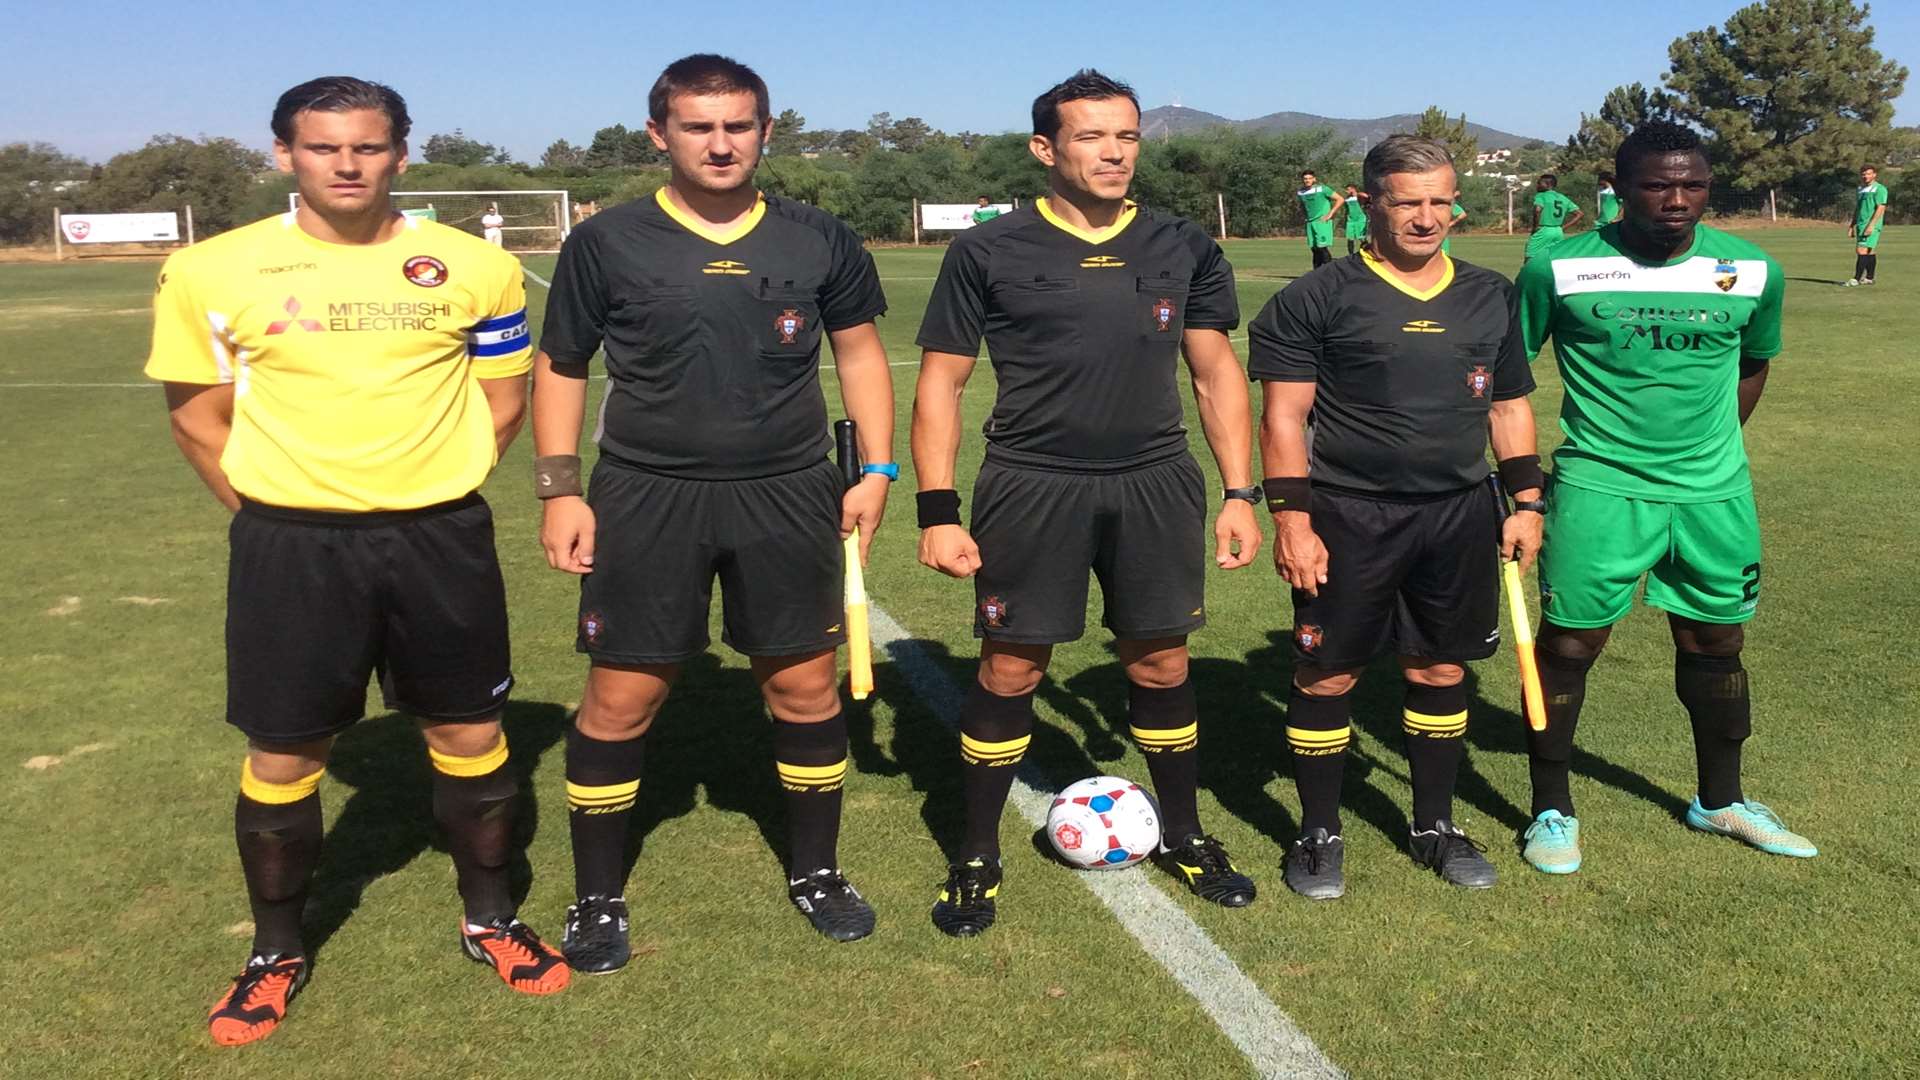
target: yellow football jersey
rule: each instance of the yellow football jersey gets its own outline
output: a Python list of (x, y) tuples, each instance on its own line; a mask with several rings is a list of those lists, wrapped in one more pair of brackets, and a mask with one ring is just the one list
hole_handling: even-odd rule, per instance
[(530, 369), (532, 351), (521, 266), (515, 257), (473, 235), (412, 217), (397, 237), (376, 245), (338, 245), (308, 236), (288, 213), (237, 229), (172, 254), (162, 268), (155, 300), (155, 330), (146, 375), (159, 381), (234, 385), (234, 421), (220, 464), (236, 492), (259, 502), (289, 507), (350, 512), (409, 509), (457, 499), (478, 488), (497, 460), (491, 413), (478, 380), (522, 376)]

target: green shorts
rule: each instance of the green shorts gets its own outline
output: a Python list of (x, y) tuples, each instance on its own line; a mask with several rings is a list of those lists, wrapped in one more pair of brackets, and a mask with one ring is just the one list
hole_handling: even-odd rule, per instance
[(1865, 236), (1856, 238), (1855, 243), (1856, 248), (1864, 248), (1870, 250), (1876, 249), (1884, 228), (1873, 231)]
[(1333, 239), (1334, 225), (1332, 221), (1312, 221), (1307, 223), (1306, 229), (1309, 247), (1331, 247)]
[(1559, 226), (1544, 226), (1532, 231), (1526, 245), (1524, 257), (1529, 259), (1546, 252), (1565, 239), (1564, 229)]
[(1760, 583), (1761, 544), (1755, 502), (1751, 492), (1719, 502), (1673, 503), (1638, 500), (1556, 482), (1550, 485), (1544, 544), (1539, 563), (1542, 612), (1547, 621), (1572, 630), (1610, 626), (1630, 612), (1636, 587), (1645, 576), (1647, 605), (1695, 621), (1718, 624), (1744, 623), (1756, 613)]

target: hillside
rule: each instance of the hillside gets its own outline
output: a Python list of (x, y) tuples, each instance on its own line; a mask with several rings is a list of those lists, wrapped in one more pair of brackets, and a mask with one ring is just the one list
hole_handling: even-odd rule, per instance
[[(1356, 154), (1388, 134), (1413, 130), (1420, 116), (1412, 113), (1365, 119), (1327, 117), (1303, 112), (1279, 111), (1248, 120), (1234, 120), (1201, 110), (1180, 106), (1160, 106), (1143, 112), (1143, 134), (1150, 139), (1219, 125), (1255, 131), (1285, 131), (1327, 125), (1351, 140)], [(1534, 139), (1469, 121), (1468, 128), (1483, 150), (1505, 147), (1517, 148)]]

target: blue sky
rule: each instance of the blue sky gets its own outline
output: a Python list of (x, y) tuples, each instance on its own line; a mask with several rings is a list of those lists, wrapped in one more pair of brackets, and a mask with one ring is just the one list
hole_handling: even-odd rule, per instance
[[(863, 126), (872, 112), (919, 116), (944, 130), (1021, 131), (1032, 96), (1080, 65), (1094, 65), (1133, 83), (1147, 107), (1174, 102), (1239, 119), (1284, 109), (1356, 118), (1418, 111), (1432, 102), (1499, 129), (1559, 141), (1618, 83), (1658, 81), (1673, 37), (1726, 19), (1735, 0), (1630, 0), (1574, 6), (1536, 0), (1431, 6), (1386, 4), (1052, 2), (1048, 4), (656, 2), (540, 4), (537, 0), (304, 5), (211, 0), (182, 4), (102, 0), (74, 14), (58, 3), (0, 0), (0, 20), (13, 44), (0, 71), (0, 142), (43, 140), (95, 161), (138, 146), (157, 133), (226, 135), (266, 148), (268, 113), (280, 90), (315, 74), (350, 73), (387, 81), (408, 97), (417, 139), (456, 128), (532, 160), (556, 137), (583, 144), (602, 125), (644, 122), (646, 90), (665, 62), (692, 51), (722, 51), (754, 66), (770, 81), (775, 109), (796, 108), (813, 128)], [(1920, 69), (1920, 4), (1882, 0), (1872, 15), (1882, 53)], [(1897, 106), (1896, 123), (1920, 123), (1920, 90), (1910, 90)]]

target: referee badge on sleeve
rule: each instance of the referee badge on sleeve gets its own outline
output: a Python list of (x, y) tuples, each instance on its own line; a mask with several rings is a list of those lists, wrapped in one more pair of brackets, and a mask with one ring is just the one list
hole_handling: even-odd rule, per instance
[(1174, 303), (1171, 299), (1163, 297), (1156, 300), (1153, 307), (1153, 314), (1156, 324), (1156, 332), (1166, 332), (1171, 329), (1171, 325), (1177, 313)]

